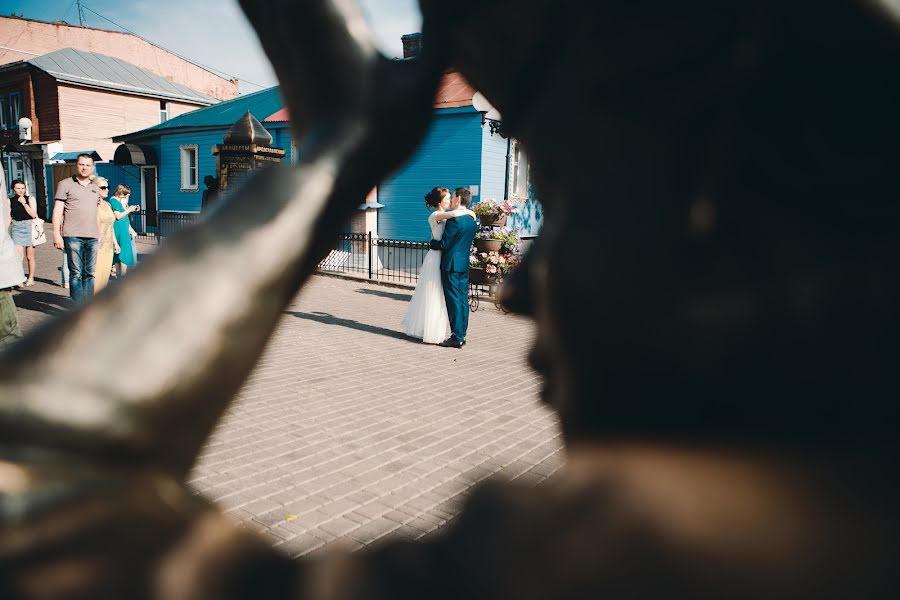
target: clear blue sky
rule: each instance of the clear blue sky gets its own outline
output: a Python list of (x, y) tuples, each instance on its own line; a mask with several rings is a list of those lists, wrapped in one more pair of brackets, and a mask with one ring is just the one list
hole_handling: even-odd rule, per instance
[[(241, 78), (241, 92), (251, 92), (274, 85), (277, 81), (252, 29), (246, 21), (235, 0), (84, 0), (84, 25), (105, 29), (119, 30), (116, 26), (94, 13), (90, 9), (155, 43), (202, 64)], [(400, 35), (420, 30), (421, 20), (417, 0), (359, 0), (372, 27), (379, 47), (386, 55), (399, 56), (402, 52)], [(19, 14), (27, 18), (50, 21), (62, 20), (78, 25), (78, 12), (74, 0), (1, 0), (0, 15)], [(3, 40), (0, 45), (13, 45), (11, 40)]]

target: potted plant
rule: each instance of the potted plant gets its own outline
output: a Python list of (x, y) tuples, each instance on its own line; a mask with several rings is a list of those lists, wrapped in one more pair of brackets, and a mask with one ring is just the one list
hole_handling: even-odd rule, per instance
[(479, 252), (498, 252), (501, 254), (508, 254), (517, 252), (519, 243), (519, 237), (516, 229), (491, 227), (482, 227), (476, 234), (474, 240), (474, 247)]
[(471, 283), (481, 285), (492, 285), (497, 283), (518, 264), (519, 260), (517, 256), (511, 253), (503, 254), (496, 252), (479, 252), (475, 251), (470, 256), (470, 265), (469, 278)]
[(472, 208), (473, 212), (478, 216), (483, 226), (504, 226), (508, 216), (517, 210), (516, 206), (508, 200), (498, 201), (488, 198), (477, 202)]

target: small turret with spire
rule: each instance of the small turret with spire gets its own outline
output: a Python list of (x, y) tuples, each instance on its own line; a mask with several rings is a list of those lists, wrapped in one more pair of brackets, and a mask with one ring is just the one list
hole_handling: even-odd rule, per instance
[(263, 147), (271, 147), (274, 138), (248, 110), (229, 130), (224, 137), (224, 144), (229, 145), (255, 145)]
[(272, 147), (273, 137), (257, 119), (248, 111), (227, 131), (223, 139), (224, 144), (213, 146), (212, 153), (217, 160), (218, 189), (220, 193), (224, 192), (237, 181), (257, 169), (278, 164), (286, 154), (284, 149)]

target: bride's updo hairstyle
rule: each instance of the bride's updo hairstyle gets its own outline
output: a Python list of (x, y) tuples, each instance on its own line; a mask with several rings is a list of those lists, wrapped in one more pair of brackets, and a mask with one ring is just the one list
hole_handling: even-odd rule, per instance
[(424, 196), (426, 206), (432, 209), (438, 209), (444, 197), (449, 195), (450, 193), (448, 188), (440, 187), (434, 187), (429, 193)]

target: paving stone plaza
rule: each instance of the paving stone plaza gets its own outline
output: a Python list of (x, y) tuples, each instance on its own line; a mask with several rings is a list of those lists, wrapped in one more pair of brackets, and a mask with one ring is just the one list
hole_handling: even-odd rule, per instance
[[(536, 486), (561, 467), (564, 459), (556, 417), (538, 401), (541, 381), (524, 362), (534, 332), (530, 322), (501, 312), (486, 301), (471, 316), (468, 343), (462, 350), (426, 345), (402, 335), (399, 324), (413, 290), (315, 275), (288, 307), (260, 363), (208, 443), (188, 482), (193, 489), (220, 504), (237, 522), (265, 536), (292, 557), (315, 552), (336, 543), (355, 550), (391, 536), (414, 539), (436, 534), (453, 519), (471, 488), (490, 476)], [(21, 327), (25, 333), (51, 316), (69, 310), (68, 291), (58, 285), (62, 253), (48, 244), (38, 247), (37, 285), (15, 293)]]

